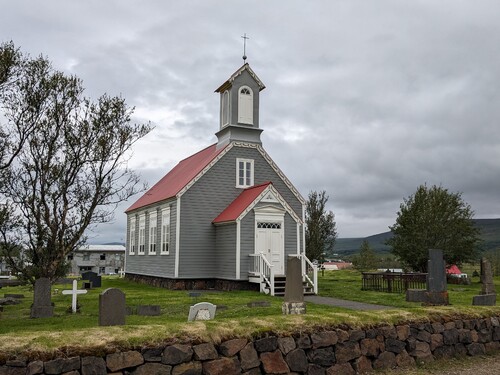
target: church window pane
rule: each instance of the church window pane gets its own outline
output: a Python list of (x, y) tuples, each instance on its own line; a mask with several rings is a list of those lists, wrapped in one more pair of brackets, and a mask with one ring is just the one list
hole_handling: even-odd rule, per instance
[(129, 253), (130, 255), (134, 255), (135, 254), (136, 242), (136, 221), (135, 216), (133, 219), (132, 217), (130, 221), (129, 238)]
[(149, 255), (155, 255), (156, 253), (157, 230), (157, 217), (156, 212), (149, 214)]
[(236, 187), (240, 188), (244, 188), (248, 187), (253, 186), (254, 182), (254, 161), (250, 159), (237, 159), (236, 183)]
[(251, 89), (245, 86), (244, 86), (239, 89), (238, 102), (238, 122), (245, 124), (253, 124), (253, 93)]
[(140, 255), (144, 255), (145, 253), (145, 215), (141, 215), (139, 218), (139, 243), (138, 254)]
[(161, 235), (161, 249), (160, 253), (164, 255), (168, 255), (169, 253), (170, 235), (170, 208), (167, 208), (162, 210)]

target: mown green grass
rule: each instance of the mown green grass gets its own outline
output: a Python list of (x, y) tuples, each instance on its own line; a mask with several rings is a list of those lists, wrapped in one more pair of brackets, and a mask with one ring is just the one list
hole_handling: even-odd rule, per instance
[[(343, 271), (327, 271), (319, 277), (319, 295), (395, 307), (394, 309), (381, 311), (357, 311), (307, 303), (307, 314), (299, 316), (284, 316), (281, 311), (282, 299), (248, 291), (221, 292), (215, 291), (203, 291), (200, 297), (190, 297), (188, 291), (174, 291), (136, 283), (116, 277), (103, 278), (102, 288), (91, 289), (87, 294), (78, 296), (80, 313), (71, 314), (71, 296), (61, 294), (62, 289), (71, 289), (71, 285), (54, 285), (52, 300), (55, 306), (55, 317), (42, 319), (30, 319), (30, 308), (33, 297), (33, 291), (27, 286), (2, 288), (0, 293), (18, 293), (26, 295), (21, 304), (4, 307), (4, 312), (0, 313), (0, 353), (37, 352), (47, 352), (61, 350), (68, 352), (91, 348), (96, 354), (118, 348), (128, 348), (147, 345), (152, 345), (172, 339), (197, 341), (208, 340), (217, 342), (234, 337), (256, 337), (270, 333), (286, 335), (291, 333), (306, 332), (329, 327), (349, 326), (354, 328), (411, 321), (425, 321), (433, 316), (448, 317), (498, 315), (500, 311), (498, 307), (471, 307), (472, 296), (479, 292), (480, 284), (476, 281), (470, 286), (449, 286), (451, 307), (422, 307), (419, 303), (406, 303), (404, 294), (361, 291), (361, 273), (344, 269)], [(111, 287), (120, 289), (125, 292), (127, 305), (135, 309), (138, 305), (156, 304), (161, 306), (162, 315), (154, 317), (127, 315), (125, 327), (99, 327), (98, 322), (98, 307), (99, 293)], [(199, 322), (186, 322), (190, 306), (201, 301), (218, 305), (216, 320)], [(248, 308), (246, 304), (253, 301), (269, 301), (270, 307)]]

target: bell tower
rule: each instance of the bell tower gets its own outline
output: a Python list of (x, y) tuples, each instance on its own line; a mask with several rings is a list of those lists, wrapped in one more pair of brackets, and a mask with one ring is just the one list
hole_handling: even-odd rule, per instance
[(256, 143), (261, 144), (260, 135), (262, 131), (259, 127), (259, 94), (265, 87), (261, 80), (260, 80), (247, 63), (242, 66), (214, 92), (220, 93), (220, 125), (219, 130), (216, 134), (218, 138), (217, 148), (223, 146), (233, 141), (238, 141)]

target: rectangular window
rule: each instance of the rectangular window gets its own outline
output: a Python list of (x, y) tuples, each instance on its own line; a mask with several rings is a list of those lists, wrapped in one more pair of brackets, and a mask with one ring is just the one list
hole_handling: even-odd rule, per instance
[(170, 208), (167, 208), (162, 210), (161, 224), (161, 254), (164, 255), (168, 255), (169, 253), (170, 235)]
[(129, 253), (130, 255), (134, 255), (135, 254), (136, 240), (136, 221), (135, 217), (134, 217), (130, 219), (129, 239)]
[(144, 214), (139, 217), (139, 243), (138, 254), (140, 255), (144, 255), (145, 253), (145, 216)]
[(239, 159), (239, 157), (236, 161), (236, 188), (246, 188), (254, 185), (254, 160), (250, 159)]
[(72, 261), (74, 259), (74, 255), (73, 254), (69, 254), (67, 257), (68, 262), (69, 261)]
[(106, 260), (106, 255), (105, 254), (101, 254), (100, 256), (100, 260), (102, 261)]
[(149, 250), (148, 254), (151, 255), (156, 255), (157, 230), (157, 216), (156, 212), (149, 214)]
[(87, 254), (83, 254), (83, 261), (90, 261), (90, 254), (86, 253)]

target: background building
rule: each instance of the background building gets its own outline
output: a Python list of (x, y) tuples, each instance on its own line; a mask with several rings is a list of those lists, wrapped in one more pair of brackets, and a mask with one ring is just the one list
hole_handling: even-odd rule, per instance
[(124, 268), (125, 246), (121, 245), (85, 245), (67, 256), (71, 266), (70, 274), (80, 274), (86, 271), (92, 271), (101, 274), (117, 274), (119, 270)]

